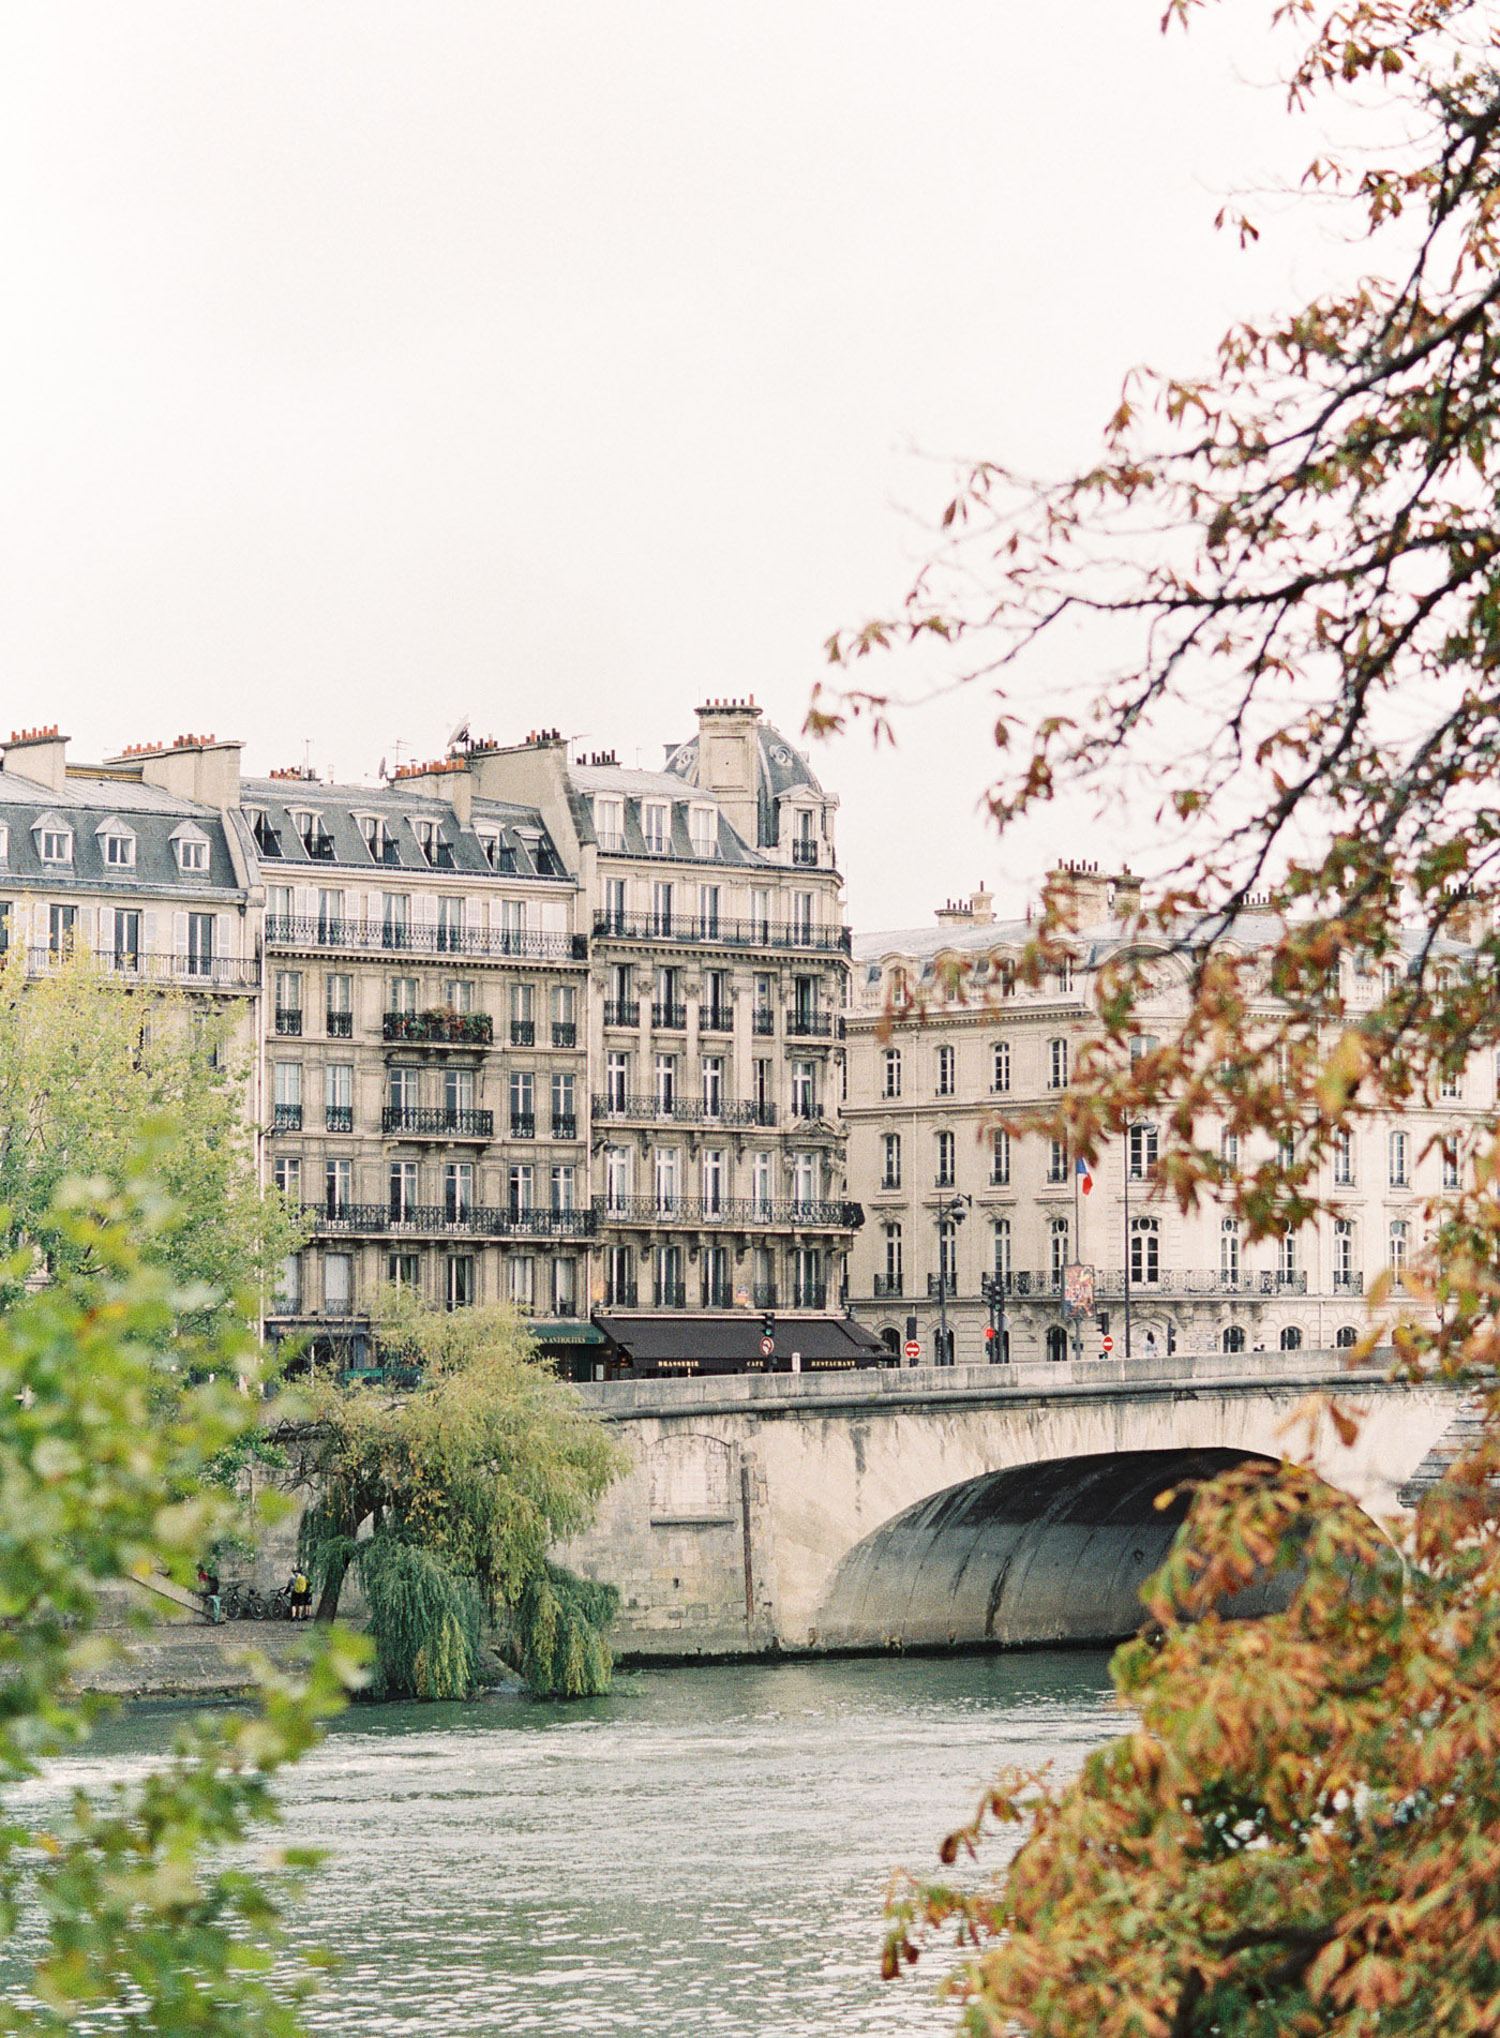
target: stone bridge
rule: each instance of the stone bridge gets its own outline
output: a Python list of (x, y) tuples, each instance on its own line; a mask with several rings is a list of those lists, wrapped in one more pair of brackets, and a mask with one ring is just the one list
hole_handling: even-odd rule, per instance
[(596, 1383), (579, 1390), (630, 1448), (635, 1468), (607, 1495), (596, 1529), (559, 1552), (564, 1561), (621, 1589), (623, 1610), (613, 1638), (623, 1656), (736, 1656), (774, 1652), (1110, 1641), (1139, 1625), (1139, 1586), (1161, 1560), (1186, 1503), (1159, 1512), (1154, 1497), (1179, 1481), (1249, 1457), (1308, 1456), (1306, 1429), (1292, 1420), (1309, 1395), (1332, 1388), (1361, 1424), (1353, 1446), (1343, 1446), (1323, 1416), (1309, 1455), (1318, 1472), (1380, 1519), (1402, 1512), (1398, 1491), (1461, 1415), (1452, 1389), (1396, 1385), (1375, 1368), (1350, 1374), (1341, 1354), (1308, 1351), (1212, 1358), (856, 1371)]

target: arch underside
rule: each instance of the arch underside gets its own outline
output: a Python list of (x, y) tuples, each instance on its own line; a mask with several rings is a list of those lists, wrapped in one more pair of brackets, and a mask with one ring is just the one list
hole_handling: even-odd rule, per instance
[[(1216, 1448), (1111, 1454), (1047, 1461), (989, 1473), (934, 1494), (888, 1521), (848, 1552), (831, 1580), (817, 1629), (823, 1647), (918, 1647), (1112, 1642), (1136, 1631), (1143, 1620), (1140, 1587), (1163, 1560), (1189, 1505), (1185, 1492), (1158, 1510), (1155, 1497), (1184, 1481), (1205, 1479), (1252, 1456), (1246, 1452)], [(1259, 1613), (1280, 1596), (1278, 1583), (1238, 1595), (1230, 1609), (1237, 1614)]]

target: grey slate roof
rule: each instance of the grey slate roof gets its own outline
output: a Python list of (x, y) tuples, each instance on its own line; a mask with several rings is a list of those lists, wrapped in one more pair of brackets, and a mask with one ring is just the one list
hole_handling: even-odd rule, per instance
[[(243, 782), (241, 798), (247, 816), (263, 814), (270, 832), (253, 848), (262, 879), (276, 883), (281, 873), (339, 870), (427, 873), (492, 874), (498, 869), (520, 878), (569, 878), (538, 810), (507, 802), (474, 799), (470, 826), (462, 826), (449, 801), (395, 785), (368, 787), (299, 780), (255, 779)], [(332, 852), (325, 856), (310, 855), (293, 823), (294, 811), (319, 815)], [(385, 822), (395, 861), (377, 863), (371, 855), (358, 817), (376, 814)], [(429, 865), (412, 823), (430, 820), (451, 861)], [(491, 866), (479, 841), (480, 830), (500, 837), (503, 865)]]
[[(173, 894), (184, 898), (229, 893), (235, 901), (243, 898), (225, 837), (224, 818), (215, 810), (129, 780), (97, 780), (69, 775), (63, 792), (0, 769), (0, 822), (8, 831), (7, 855), (0, 865), (0, 895), (8, 888), (30, 891)], [(72, 864), (42, 863), (36, 831), (38, 821), (55, 814), (73, 833)], [(185, 822), (201, 831), (209, 843), (208, 869), (202, 873), (181, 871), (172, 841)], [(99, 824), (114, 816), (136, 840), (134, 865), (107, 866)]]

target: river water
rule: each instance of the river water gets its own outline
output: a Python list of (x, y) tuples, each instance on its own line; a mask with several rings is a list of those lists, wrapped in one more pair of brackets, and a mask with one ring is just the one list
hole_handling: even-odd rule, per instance
[[(936, 2001), (932, 1963), (894, 1985), (878, 1979), (882, 1895), (893, 1865), (933, 1870), (940, 1836), (971, 1814), (981, 1786), (1004, 1764), (1052, 1761), (1065, 1773), (1121, 1725), (1100, 1653), (1044, 1652), (623, 1672), (608, 1699), (566, 1706), (505, 1699), (464, 1706), (372, 1706), (353, 1709), (282, 1783), (289, 1839), (330, 1849), (294, 1925), (298, 1939), (329, 1946), (341, 1964), (307, 2017), (313, 2030), (359, 2038), (541, 2033), (560, 2038), (648, 2034), (654, 2038), (907, 2038), (953, 2030), (954, 2008)], [(138, 1774), (170, 1733), (171, 1713), (141, 1709), (103, 1724), (87, 1752), (53, 1769), (27, 1809), (73, 1785), (97, 1787)]]

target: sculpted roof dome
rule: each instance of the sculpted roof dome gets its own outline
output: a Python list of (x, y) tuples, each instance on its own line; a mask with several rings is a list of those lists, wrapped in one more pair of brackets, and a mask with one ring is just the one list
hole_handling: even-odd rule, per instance
[[(798, 788), (806, 788), (823, 798), (823, 789), (805, 759), (775, 727), (762, 721), (755, 725), (758, 791), (763, 799), (775, 800), (780, 795)], [(668, 752), (665, 771), (691, 785), (699, 785), (700, 737), (696, 734)]]

